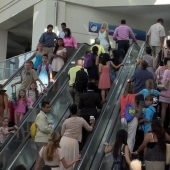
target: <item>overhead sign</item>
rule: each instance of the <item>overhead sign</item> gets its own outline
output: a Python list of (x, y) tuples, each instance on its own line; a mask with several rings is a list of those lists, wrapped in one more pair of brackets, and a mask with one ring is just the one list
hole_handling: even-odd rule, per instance
[[(140, 40), (145, 41), (146, 39), (146, 32), (141, 30), (133, 29), (132, 30), (137, 40)], [(89, 22), (89, 32), (98, 33), (100, 29), (102, 24), (101, 23)], [(109, 35), (113, 35), (114, 31), (118, 26), (108, 25), (109, 31)]]

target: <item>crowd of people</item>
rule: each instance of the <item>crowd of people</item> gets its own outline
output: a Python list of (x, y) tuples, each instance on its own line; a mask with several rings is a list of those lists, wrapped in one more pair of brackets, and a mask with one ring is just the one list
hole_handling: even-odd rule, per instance
[[(62, 128), (60, 134), (54, 131), (54, 126), (48, 118), (50, 110), (50, 103), (44, 101), (41, 105), (41, 111), (36, 117), (35, 121), (36, 125), (35, 143), (37, 148), (37, 159), (35, 169), (43, 168), (55, 170), (64, 170), (66, 169), (73, 170), (75, 163), (81, 160), (80, 150), (82, 150), (90, 131), (92, 131), (95, 125), (95, 121), (99, 116), (103, 104), (107, 102), (107, 95), (116, 77), (116, 71), (123, 65), (123, 61), (130, 45), (129, 41), (130, 37), (136, 44), (137, 41), (133, 33), (131, 28), (126, 25), (126, 20), (121, 20), (121, 25), (115, 29), (113, 36), (118, 45), (118, 64), (111, 60), (109, 53), (111, 49), (109, 38), (109, 33), (108, 24), (104, 22), (94, 43), (90, 49), (88, 49), (85, 55), (77, 61), (77, 65), (73, 67), (68, 71), (69, 81), (69, 91), (74, 103), (69, 107), (70, 117), (63, 122)], [(146, 47), (146, 54), (140, 57), (136, 62), (139, 66), (139, 70), (135, 71), (133, 76), (128, 80), (124, 92), (120, 97), (121, 123), (123, 128), (117, 132), (116, 138), (116, 142), (110, 145), (106, 142), (104, 143), (105, 147), (105, 153), (112, 152), (114, 160), (112, 170), (121, 170), (121, 168), (135, 170), (141, 170), (142, 166), (140, 160), (131, 160), (131, 155), (136, 155), (143, 150), (146, 170), (163, 170), (165, 166), (166, 150), (166, 141), (170, 141), (170, 136), (164, 130), (164, 123), (167, 109), (170, 102), (170, 71), (170, 43), (169, 36), (165, 37), (165, 33), (163, 25), (163, 19), (158, 19), (157, 23), (151, 26), (147, 35), (146, 41), (150, 42), (150, 47)], [(78, 48), (76, 40), (71, 34), (70, 29), (66, 27), (66, 23), (61, 24), (62, 30), (58, 36), (54, 33), (52, 24), (47, 26), (47, 32), (43, 33), (39, 40), (36, 51), (24, 64), (24, 69), (21, 74), (21, 80), (11, 85), (13, 87), (21, 83), (18, 93), (18, 97), (14, 105), (15, 113), (14, 121), (16, 125), (12, 127), (8, 127), (9, 118), (5, 117), (8, 110), (7, 104), (8, 102), (8, 96), (0, 85), (0, 97), (2, 98), (0, 105), (0, 117), (2, 121), (2, 125), (0, 129), (0, 144), (4, 142), (9, 134), (13, 134), (18, 129), (17, 125), (23, 118), (28, 109), (32, 109), (35, 102), (44, 90), (48, 92), (48, 84), (54, 82), (54, 78), (63, 66), (71, 57)], [(143, 142), (139, 148), (134, 152), (135, 141), (136, 133), (139, 129), (143, 131), (145, 137)], [(126, 115), (129, 110), (135, 113), (130, 121), (127, 119)], [(30, 62), (35, 57), (35, 63)], [(160, 54), (160, 60), (157, 59)], [(24, 138), (24, 132), (21, 137)]]

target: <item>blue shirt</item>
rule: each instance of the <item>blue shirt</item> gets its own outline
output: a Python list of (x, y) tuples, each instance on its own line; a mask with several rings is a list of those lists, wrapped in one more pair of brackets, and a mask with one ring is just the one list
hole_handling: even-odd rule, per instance
[[(146, 88), (145, 85), (146, 80), (151, 79), (154, 81), (154, 78), (151, 72), (150, 72), (146, 69), (142, 69), (135, 71), (134, 75), (131, 77), (131, 81), (134, 82), (134, 93), (138, 93), (142, 90)], [(138, 96), (136, 98), (141, 101), (142, 100), (144, 100), (142, 95)]]
[(39, 65), (38, 69), (37, 70), (37, 74), (38, 74), (40, 79), (43, 83), (43, 84), (48, 86), (49, 82), (49, 73), (53, 72), (52, 71), (51, 65), (49, 63), (48, 66), (48, 72), (46, 69), (46, 64), (42, 63), (42, 68), (41, 66), (40, 68), (41, 65)]
[(54, 39), (57, 39), (57, 35), (55, 33), (51, 32), (52, 33), (46, 32), (44, 32), (41, 36), (39, 40), (40, 44), (41, 43), (46, 47), (53, 47), (54, 45)]
[(42, 62), (42, 56), (44, 55), (40, 54), (36, 54), (35, 59), (34, 65), (34, 69), (37, 69), (38, 67)]
[(161, 94), (158, 90), (152, 89), (150, 91), (147, 89), (143, 89), (143, 90), (139, 92), (142, 96), (143, 94), (144, 99), (149, 95), (151, 94), (155, 96), (160, 96)]
[(150, 131), (151, 123), (152, 119), (153, 121), (153, 117), (156, 112), (156, 109), (151, 105), (149, 106), (148, 107), (143, 109), (143, 118), (149, 120), (150, 122), (144, 122), (143, 129), (143, 131), (147, 133), (148, 132)]

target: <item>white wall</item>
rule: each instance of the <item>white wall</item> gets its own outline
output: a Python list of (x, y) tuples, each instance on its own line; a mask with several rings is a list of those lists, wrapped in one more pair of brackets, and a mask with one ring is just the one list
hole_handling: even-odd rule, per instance
[[(91, 43), (90, 39), (95, 39), (97, 36), (97, 34), (88, 32), (88, 27), (89, 21), (100, 23), (105, 22), (109, 23), (108, 24), (117, 26), (120, 25), (120, 20), (122, 19), (126, 19), (127, 23), (131, 28), (136, 29), (142, 30), (147, 32), (150, 26), (156, 22), (151, 20), (142, 19), (138, 17), (120, 14), (112, 12), (89, 7), (70, 3), (65, 3), (65, 5), (62, 4), (65, 2), (59, 3), (59, 5), (58, 26), (60, 23), (65, 22), (67, 23), (67, 27), (69, 27), (72, 31), (73, 36), (75, 36), (78, 42), (83, 43), (83, 42), (90, 43)], [(110, 39), (114, 47), (114, 41), (112, 40), (112, 36), (110, 36)], [(139, 41), (138, 41), (139, 45), (143, 42)], [(65, 20), (63, 20), (63, 15), (65, 16)]]
[(0, 30), (0, 61), (2, 61), (6, 59), (7, 47), (7, 43), (8, 31)]

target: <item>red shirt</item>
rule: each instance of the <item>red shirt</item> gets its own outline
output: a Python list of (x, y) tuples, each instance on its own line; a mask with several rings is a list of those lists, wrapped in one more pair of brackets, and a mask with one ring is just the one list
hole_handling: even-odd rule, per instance
[(125, 116), (125, 109), (127, 104), (132, 104), (135, 109), (135, 106), (133, 102), (132, 103), (133, 98), (134, 100), (135, 98), (134, 94), (128, 94), (125, 98), (124, 95), (121, 95), (120, 98), (120, 102), (121, 114), (121, 118), (124, 118)]

